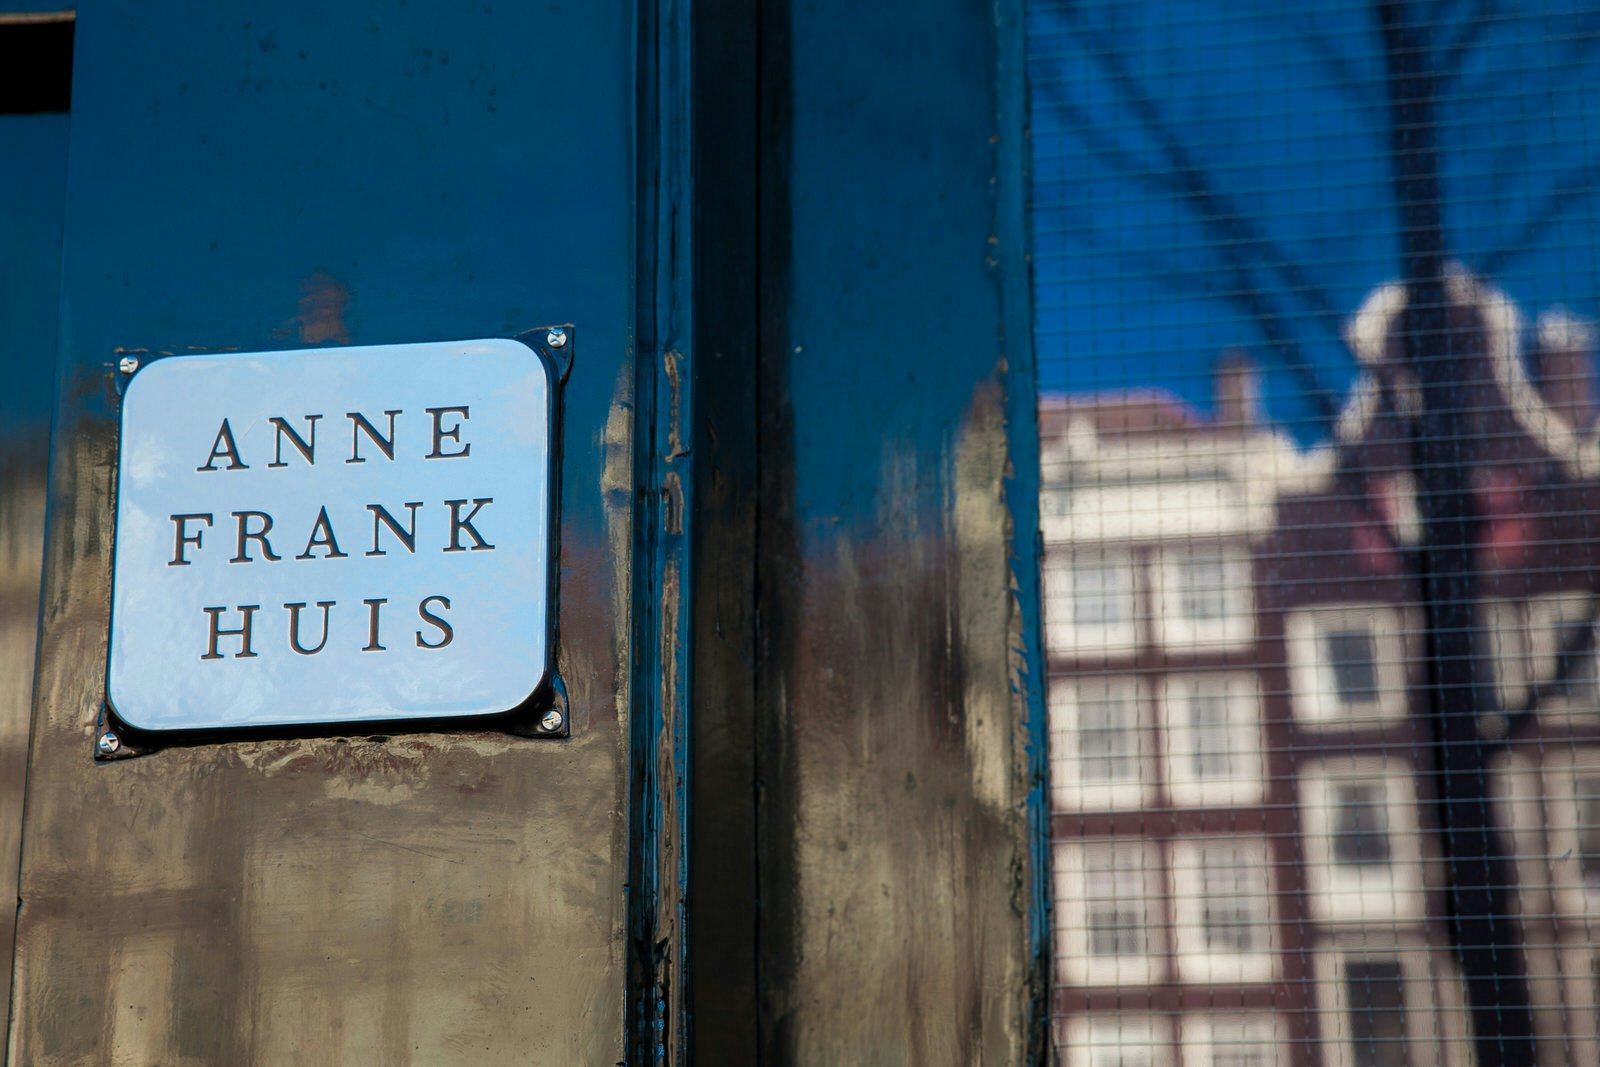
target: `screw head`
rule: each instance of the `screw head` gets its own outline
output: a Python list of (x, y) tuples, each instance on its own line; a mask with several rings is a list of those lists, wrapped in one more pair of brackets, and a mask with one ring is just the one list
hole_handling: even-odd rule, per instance
[(99, 736), (96, 741), (96, 750), (99, 755), (106, 756), (112, 755), (119, 751), (122, 743), (119, 737), (113, 732), (108, 731)]
[(553, 328), (548, 331), (546, 338), (547, 344), (554, 348), (558, 349), (564, 347), (568, 340), (567, 332), (563, 329), (557, 328)]
[(140, 362), (136, 357), (128, 356), (124, 356), (119, 360), (118, 367), (119, 371), (125, 375), (131, 375), (139, 368)]
[(540, 722), (541, 727), (544, 731), (553, 733), (561, 729), (565, 719), (559, 710), (551, 709), (545, 713)]

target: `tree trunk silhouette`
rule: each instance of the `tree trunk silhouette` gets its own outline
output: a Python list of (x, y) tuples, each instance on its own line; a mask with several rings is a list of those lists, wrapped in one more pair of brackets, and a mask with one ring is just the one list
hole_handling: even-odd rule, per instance
[(1510, 850), (1494, 816), (1489, 761), (1499, 741), (1482, 735), (1479, 724), (1504, 721), (1480, 620), (1476, 555), (1482, 526), (1471, 479), (1474, 468), (1490, 460), (1468, 429), (1459, 356), (1465, 327), (1450, 310), (1446, 285), (1446, 249), (1437, 146), (1437, 75), (1429, 57), (1429, 39), (1404, 0), (1379, 0), (1377, 7), (1386, 65), (1393, 179), (1399, 219), (1401, 273), (1408, 299), (1400, 324), (1405, 361), (1417, 383), (1422, 406), (1414, 421), (1413, 448), (1424, 527), (1424, 551), (1417, 555), (1427, 623), (1429, 677), (1426, 693), (1435, 744), (1435, 794), (1448, 873), (1449, 922), (1466, 987), (1478, 1067), (1532, 1067), (1535, 1047), (1525, 958), (1513, 909), (1515, 882)]

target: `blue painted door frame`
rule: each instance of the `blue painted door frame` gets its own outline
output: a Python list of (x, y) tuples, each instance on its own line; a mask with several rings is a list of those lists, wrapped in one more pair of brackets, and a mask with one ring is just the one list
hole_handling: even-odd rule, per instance
[[(294, 918), (334, 875), (294, 862), (263, 874), (267, 843), (288, 818), (389, 903), (323, 903), (321, 940), (354, 945), (386, 929), (393, 959), (376, 986), (402, 1021), (377, 1028), (395, 1056), (446, 1056), (467, 1019), (487, 1062), (1042, 1063), (1046, 913), (1036, 523), (1038, 477), (1023, 194), (1026, 153), (1020, 3), (652, 2), (621, 8), (286, 3), (245, 14), (192, 0), (96, 1), (80, 10), (64, 241), (51, 515), (10, 1045), (17, 1062), (52, 1062), (137, 1040), (114, 1005), (127, 975), (170, 966), (164, 1019), (136, 1036), (160, 1062), (252, 1062), (292, 1042), (358, 1041), (359, 983), (319, 987), (295, 1033), (274, 1029), (267, 1011), (306, 970)], [(262, 741), (171, 750), (108, 772), (82, 763), (79, 733), (97, 698), (80, 665), (104, 660), (101, 594), (109, 577), (106, 463), (117, 443), (109, 369), (119, 348), (280, 348), (497, 335), (558, 321), (577, 324), (574, 368), (562, 402), (560, 658), (573, 697), (573, 742), (541, 751), (474, 734)], [(70, 832), (82, 806), (144, 813), (120, 851)], [(427, 1008), (478, 987), (517, 987), (515, 1010)], [(471, 806), (496, 848), (429, 836)], [(397, 844), (416, 858), (445, 848), (458, 864), (377, 874)], [(417, 918), (445, 899), (447, 915), (485, 914), (500, 936)], [(150, 887), (135, 856), (193, 841)], [(383, 803), (324, 788), (357, 781)]]

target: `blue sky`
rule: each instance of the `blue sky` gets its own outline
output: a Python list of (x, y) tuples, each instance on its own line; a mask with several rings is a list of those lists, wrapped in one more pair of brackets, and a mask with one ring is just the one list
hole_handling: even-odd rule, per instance
[[(1062, 3), (1034, 0), (1029, 11), (1036, 340), (1042, 388), (1069, 392), (1164, 386), (1202, 407), (1209, 405), (1211, 364), (1229, 345), (1250, 349), (1265, 369), (1269, 413), (1309, 441), (1325, 432), (1298, 383), (1265, 346), (1259, 310), (1265, 300), (1327, 389), (1341, 395), (1355, 372), (1336, 330), (1372, 288), (1395, 276), (1400, 239), (1391, 193), (1385, 74), (1373, 2), (1311, 0), (1293, 7), (1265, 0)], [(1600, 180), (1584, 170), (1600, 164), (1600, 69), (1600, 15), (1578, 3), (1511, 4), (1461, 0), (1415, 0), (1417, 20), (1427, 20), (1436, 68), (1452, 71), (1441, 85), (1440, 145), (1449, 246), (1456, 257), (1506, 290), (1530, 314), (1555, 306), (1600, 317)], [(1529, 217), (1558, 197), (1564, 203), (1549, 225), (1527, 228)]]

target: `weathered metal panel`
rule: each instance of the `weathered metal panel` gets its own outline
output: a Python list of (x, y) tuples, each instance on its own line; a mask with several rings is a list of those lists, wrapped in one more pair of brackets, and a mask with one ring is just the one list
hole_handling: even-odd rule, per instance
[[(80, 14), (64, 281), (63, 361), (52, 484), (48, 566), (18, 925), (12, 1062), (34, 1065), (98, 1062), (181, 1064), (327, 1062), (614, 1063), (623, 1053), (627, 827), (626, 757), (631, 569), (633, 319), (632, 22), (623, 8), (272, 5), (245, 16), (219, 5), (166, 0), (144, 5), (92, 5)], [(265, 740), (177, 748), (96, 766), (88, 748), (103, 696), (115, 439), (111, 379), (118, 350), (281, 347), (501, 335), (555, 321), (578, 324), (578, 352), (562, 401), (557, 664), (570, 689), (574, 736), (559, 743), (478, 732)]]
[(1020, 159), (1021, 120), (1019, 79), (995, 66), (1011, 7), (954, 3), (879, 6), (825, 2), (771, 5), (765, 61), (774, 114), (764, 165), (761, 569), (758, 597), (766, 672), (761, 684), (760, 807), (764, 1048), (773, 1063), (1010, 1064), (1026, 1062), (1038, 1052), (1038, 820), (1030, 818), (1037, 736), (1019, 587), (1032, 581), (1031, 553), (1015, 554), (1012, 496), (1036, 496), (1037, 475), (1010, 480), (1011, 416), (1031, 401), (1018, 189), (999, 172)]
[[(65, 114), (0, 115), (0, 156), (9, 162), (0, 169), (0, 244), (8, 250), (0, 260), (0, 901), (14, 900), (20, 846), (43, 549), (49, 422), (55, 375), (55, 330), (68, 121)], [(9, 1003), (15, 909), (0, 906), (0, 1006)]]

